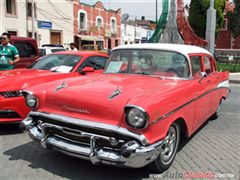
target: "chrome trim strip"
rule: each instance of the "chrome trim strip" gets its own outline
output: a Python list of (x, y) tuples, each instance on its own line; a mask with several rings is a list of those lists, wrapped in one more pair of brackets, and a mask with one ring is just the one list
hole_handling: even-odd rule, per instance
[(31, 111), (28, 116), (28, 117), (33, 116), (38, 116), (55, 120), (63, 123), (75, 125), (89, 128), (96, 129), (113, 132), (123, 135), (131, 137), (136, 139), (142, 143), (144, 145), (148, 145), (149, 143), (145, 136), (141, 134), (138, 134), (134, 132), (132, 132), (125, 128), (117, 126), (107, 124), (98, 122), (91, 122), (89, 121), (76, 118), (69, 117), (61, 115), (53, 114), (47, 114), (47, 113)]
[(136, 108), (146, 113), (147, 113), (145, 109), (139, 106), (138, 106), (131, 104), (127, 104), (124, 108), (128, 107), (131, 108)]
[(230, 89), (226, 87), (218, 87), (216, 88), (211, 90), (207, 92), (206, 92), (203, 94), (187, 102), (171, 111), (160, 117), (152, 121), (149, 125), (151, 125), (157, 123), (157, 122), (162, 120), (168, 117), (177, 111), (186, 106), (194, 101), (195, 101), (200, 98), (206, 95), (207, 94), (208, 94), (216, 90), (224, 88), (222, 89)]

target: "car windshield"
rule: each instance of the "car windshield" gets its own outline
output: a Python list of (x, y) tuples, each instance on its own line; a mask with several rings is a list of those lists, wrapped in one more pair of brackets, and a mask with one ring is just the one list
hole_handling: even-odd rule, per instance
[(105, 73), (123, 73), (136, 74), (151, 75), (169, 77), (188, 78), (190, 73), (189, 72), (189, 68), (188, 61), (185, 56), (176, 52), (165, 51), (161, 50), (156, 50), (134, 49), (123, 49), (121, 50), (116, 50), (111, 53), (110, 57), (105, 69)]
[(70, 72), (81, 59), (82, 58), (81, 56), (64, 54), (52, 54), (45, 56), (39, 59), (31, 68), (33, 69), (50, 70), (54, 72), (63, 72), (67, 73)]

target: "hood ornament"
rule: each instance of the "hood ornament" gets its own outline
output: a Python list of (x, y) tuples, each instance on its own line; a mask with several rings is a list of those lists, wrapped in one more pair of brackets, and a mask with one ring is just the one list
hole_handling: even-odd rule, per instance
[(67, 85), (67, 84), (64, 80), (61, 85), (57, 86), (56, 91), (58, 91), (68, 86)]
[(109, 97), (110, 100), (113, 99), (120, 94), (121, 94), (121, 92), (118, 86), (112, 93)]

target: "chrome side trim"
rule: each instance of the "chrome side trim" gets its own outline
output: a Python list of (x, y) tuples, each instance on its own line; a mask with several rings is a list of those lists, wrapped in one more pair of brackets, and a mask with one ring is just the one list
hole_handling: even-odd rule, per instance
[(74, 118), (66, 116), (54, 114), (47, 114), (47, 113), (31, 111), (28, 116), (29, 117), (34, 116), (38, 116), (55, 120), (56, 121), (64, 123), (88, 128), (97, 129), (105, 131), (108, 131), (131, 137), (138, 140), (139, 141), (144, 145), (148, 145), (149, 143), (145, 136), (141, 134), (138, 134), (134, 132), (132, 132), (125, 128), (117, 126), (115, 126), (103, 123), (95, 122), (91, 122), (89, 121), (76, 118)]
[(168, 117), (177, 111), (191, 103), (204, 96), (207, 94), (208, 94), (216, 90), (224, 88), (224, 89), (228, 89), (230, 90), (229, 88), (225, 87), (218, 87), (216, 88), (206, 92), (203, 94), (197, 97), (196, 97), (193, 99), (187, 102), (171, 111), (156, 119), (152, 121), (149, 125), (151, 125), (157, 123), (157, 122), (162, 120)]

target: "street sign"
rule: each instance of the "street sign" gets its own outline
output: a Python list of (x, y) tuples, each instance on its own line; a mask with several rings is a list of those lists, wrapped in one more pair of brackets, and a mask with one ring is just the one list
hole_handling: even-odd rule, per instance
[(44, 21), (37, 21), (38, 28), (45, 29), (52, 29), (52, 22)]

